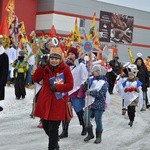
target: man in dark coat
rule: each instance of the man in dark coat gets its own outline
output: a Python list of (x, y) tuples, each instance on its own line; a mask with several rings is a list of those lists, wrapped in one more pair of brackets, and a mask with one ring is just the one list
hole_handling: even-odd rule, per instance
[[(5, 86), (7, 82), (8, 71), (9, 67), (8, 69), (9, 66), (8, 57), (6, 53), (5, 54), (5, 50), (3, 46), (2, 45), (2, 36), (0, 39), (0, 101), (3, 100), (4, 100), (5, 94)], [(0, 111), (4, 110), (3, 109), (0, 105)]]
[(109, 88), (109, 93), (112, 94), (113, 94), (113, 90), (114, 86), (117, 76), (118, 75), (121, 73), (121, 67), (122, 67), (120, 62), (118, 61), (119, 59), (118, 55), (115, 55), (113, 60), (110, 61), (109, 64), (112, 68), (112, 69), (111, 73), (110, 71), (108, 76)]

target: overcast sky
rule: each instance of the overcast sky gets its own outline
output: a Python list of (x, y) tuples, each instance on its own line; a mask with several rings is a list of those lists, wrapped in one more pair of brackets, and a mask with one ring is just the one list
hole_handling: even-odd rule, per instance
[(118, 5), (124, 6), (137, 9), (146, 11), (150, 12), (150, 0), (97, 0), (100, 1), (105, 2)]

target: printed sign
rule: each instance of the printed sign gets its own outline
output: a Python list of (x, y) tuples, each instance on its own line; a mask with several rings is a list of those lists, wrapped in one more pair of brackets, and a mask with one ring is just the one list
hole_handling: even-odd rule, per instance
[(83, 46), (84, 52), (88, 53), (93, 51), (93, 46), (92, 42), (88, 41), (87, 41), (83, 43)]
[(99, 27), (100, 37), (100, 41), (105, 42), (110, 42), (126, 44), (131, 44), (132, 42), (133, 32), (133, 28), (134, 18), (133, 16), (129, 16), (115, 13), (110, 12), (100, 11), (100, 20)]

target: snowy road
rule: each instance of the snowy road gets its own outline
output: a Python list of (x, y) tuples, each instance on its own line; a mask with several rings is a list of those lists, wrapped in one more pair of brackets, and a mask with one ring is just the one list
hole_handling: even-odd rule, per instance
[[(132, 128), (128, 126), (128, 119), (127, 115), (122, 117), (121, 112), (121, 98), (117, 94), (111, 95), (111, 102), (108, 108), (104, 114), (103, 119), (104, 126), (103, 139), (101, 144), (94, 144), (94, 139), (87, 143), (83, 141), (84, 137), (80, 135), (81, 129), (79, 125), (78, 120), (76, 116), (72, 119), (69, 130), (69, 137), (64, 139), (60, 140), (59, 144), (62, 150), (122, 150), (150, 150), (150, 110), (142, 112), (137, 109), (136, 116), (134, 124)], [(14, 91), (13, 87), (6, 87), (6, 96), (5, 101), (0, 101), (0, 105), (4, 107), (4, 110), (0, 114), (0, 150), (47, 150), (48, 139), (43, 130), (36, 127), (37, 126), (39, 119), (31, 119), (29, 116), (31, 109), (32, 102), (34, 91), (30, 89), (27, 89), (27, 97), (23, 100), (15, 100)], [(94, 125), (94, 119), (93, 122)], [(60, 129), (61, 132), (61, 126)]]

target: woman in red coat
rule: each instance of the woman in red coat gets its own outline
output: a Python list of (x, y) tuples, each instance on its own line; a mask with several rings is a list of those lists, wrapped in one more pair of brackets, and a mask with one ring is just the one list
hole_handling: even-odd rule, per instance
[(39, 94), (35, 110), (34, 115), (40, 118), (42, 118), (43, 128), (49, 138), (49, 150), (59, 150), (58, 139), (58, 129), (61, 121), (66, 119), (66, 104), (68, 101), (68, 93), (66, 93), (73, 89), (73, 79), (72, 74), (69, 68), (63, 61), (62, 52), (60, 48), (56, 47), (57, 48), (52, 48), (50, 52), (50, 58), (48, 62), (49, 63), (43, 62), (42, 63), (42, 60), (40, 65), (36, 70), (33, 76), (33, 81), (35, 82), (39, 82), (42, 80), (43, 82), (41, 90)]

